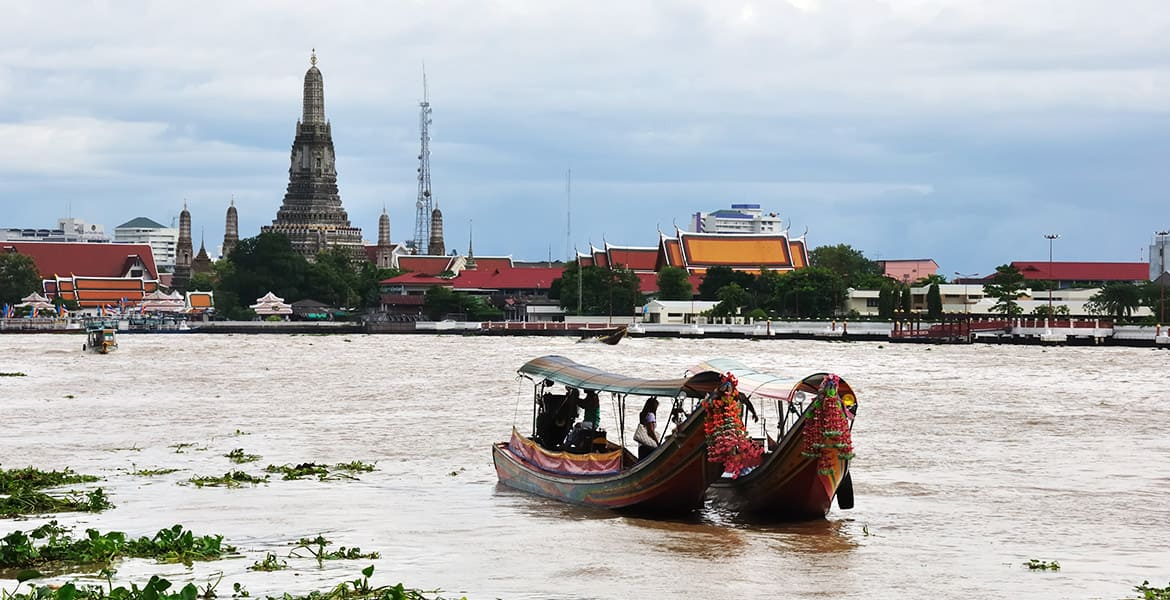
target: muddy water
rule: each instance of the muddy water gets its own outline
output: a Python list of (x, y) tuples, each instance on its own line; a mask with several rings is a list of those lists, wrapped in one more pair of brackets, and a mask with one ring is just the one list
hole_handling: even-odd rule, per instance
[[(471, 598), (755, 598), (767, 593), (784, 598), (958, 597), (1122, 598), (1141, 580), (1170, 583), (1170, 530), (1169, 352), (1148, 349), (929, 346), (783, 341), (625, 339), (618, 347), (577, 345), (570, 339), (401, 336), (244, 336), (182, 335), (123, 335), (119, 352), (108, 356), (82, 355), (79, 335), (0, 335), (0, 372), (23, 371), (27, 377), (0, 377), (0, 462), (6, 467), (70, 468), (102, 476), (116, 508), (103, 513), (59, 515), (63, 523), (140, 535), (180, 522), (197, 533), (222, 533), (244, 557), (187, 567), (129, 560), (118, 568), (126, 581), (155, 573), (200, 583), (222, 570), (225, 589), (240, 581), (255, 595), (326, 588), (375, 563), (374, 582), (437, 589)], [(552, 352), (600, 367), (647, 376), (673, 376), (698, 359), (722, 355), (794, 377), (825, 369), (839, 373), (856, 388), (862, 406), (854, 432), (856, 508), (810, 524), (760, 526), (707, 509), (688, 522), (660, 522), (571, 507), (497, 487), (488, 446), (530, 420), (528, 391), (513, 375), (524, 359)], [(378, 470), (353, 481), (279, 481), (235, 490), (178, 485), (194, 475), (219, 475), (235, 467), (223, 455), (236, 447), (264, 458), (239, 468), (258, 474), (265, 464), (377, 461)], [(376, 561), (337, 561), (320, 568), (311, 560), (287, 559), (293, 568), (268, 574), (245, 570), (268, 552), (287, 553), (291, 541), (317, 535), (383, 555)], [(1061, 563), (1060, 572), (1031, 572), (1021, 564), (1032, 558)], [(27, 521), (0, 520), (0, 535), (45, 522), (38, 517)], [(156, 477), (132, 476), (135, 468), (179, 468), (179, 473)]]

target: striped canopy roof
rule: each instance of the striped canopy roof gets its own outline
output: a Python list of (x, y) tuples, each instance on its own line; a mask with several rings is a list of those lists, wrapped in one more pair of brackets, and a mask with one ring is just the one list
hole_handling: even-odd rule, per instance
[(715, 389), (720, 381), (720, 374), (712, 371), (701, 372), (689, 377), (674, 379), (643, 379), (611, 373), (577, 363), (563, 356), (550, 355), (531, 360), (520, 367), (519, 372), (534, 379), (543, 378), (575, 388), (645, 396), (675, 397), (681, 393), (693, 397), (701, 397)]

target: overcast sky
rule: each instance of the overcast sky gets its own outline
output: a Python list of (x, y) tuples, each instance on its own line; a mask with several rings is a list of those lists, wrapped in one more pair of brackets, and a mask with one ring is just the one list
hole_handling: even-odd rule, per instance
[[(561, 258), (569, 247), (604, 243), (651, 246), (695, 214), (749, 201), (778, 214), (813, 247), (847, 242), (873, 259), (934, 258), (943, 272), (985, 273), (1010, 260), (1047, 260), (1045, 233), (1060, 233), (1053, 250), (1057, 260), (1138, 261), (1156, 230), (1170, 228), (1170, 13), (1163, 0), (795, 0), (764, 2), (672, 1), (324, 2), (3, 2), (0, 37), (0, 227), (49, 227), (68, 213), (108, 229), (139, 215), (169, 224), (187, 199), (197, 243), (201, 231), (213, 253), (222, 240), (225, 209), (234, 194), (243, 238), (272, 221), (283, 197), (309, 50), (316, 47), (337, 154), (341, 198), (353, 224), (373, 241), (383, 206), (390, 212), (394, 242), (413, 237), (422, 63), (426, 64), (432, 113), (433, 194), (444, 212), (447, 247), (466, 251), (470, 222), (477, 256), (510, 254), (519, 259)], [(566, 175), (571, 168), (572, 237), (567, 240)]]

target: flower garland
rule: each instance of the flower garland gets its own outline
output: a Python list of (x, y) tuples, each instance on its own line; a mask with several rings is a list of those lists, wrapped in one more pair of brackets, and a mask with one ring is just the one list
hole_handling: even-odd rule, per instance
[(802, 455), (808, 458), (818, 458), (818, 475), (833, 475), (836, 460), (848, 460), (854, 457), (849, 423), (845, 416), (841, 401), (838, 397), (840, 379), (838, 375), (829, 374), (824, 377), (818, 389), (816, 398), (811, 407), (811, 419), (806, 411), (806, 421), (804, 426)]
[(762, 463), (763, 445), (753, 443), (740, 417), (741, 409), (738, 400), (737, 379), (729, 372), (722, 376), (720, 387), (701, 402), (707, 412), (704, 425), (708, 446), (708, 462), (723, 463), (725, 472), (729, 473), (735, 478)]

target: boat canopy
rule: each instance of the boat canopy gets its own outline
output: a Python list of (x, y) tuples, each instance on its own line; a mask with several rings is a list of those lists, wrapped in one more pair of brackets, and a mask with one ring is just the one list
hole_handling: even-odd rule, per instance
[(612, 373), (577, 363), (563, 356), (550, 355), (530, 360), (519, 369), (519, 373), (537, 379), (542, 378), (576, 388), (642, 396), (652, 396), (677, 397), (680, 393), (692, 397), (701, 397), (718, 387), (720, 380), (720, 373), (713, 371), (702, 371), (688, 377), (673, 379), (641, 379)]
[(794, 386), (800, 380), (758, 372), (733, 359), (723, 358), (713, 358), (701, 362), (692, 368), (692, 372), (715, 371), (722, 373), (729, 372), (737, 378), (739, 390), (751, 397), (760, 397), (781, 400), (790, 398)]

